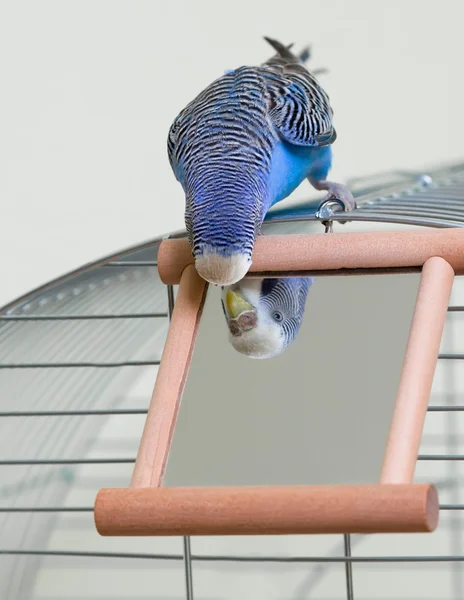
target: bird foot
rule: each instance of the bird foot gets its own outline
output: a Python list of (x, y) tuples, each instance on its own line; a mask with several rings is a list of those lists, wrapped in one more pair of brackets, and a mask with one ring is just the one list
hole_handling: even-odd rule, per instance
[(337, 201), (341, 203), (345, 212), (349, 212), (356, 208), (356, 202), (350, 190), (346, 185), (332, 182), (327, 182), (327, 185), (325, 189), (327, 189), (327, 194), (323, 202), (333, 200)]

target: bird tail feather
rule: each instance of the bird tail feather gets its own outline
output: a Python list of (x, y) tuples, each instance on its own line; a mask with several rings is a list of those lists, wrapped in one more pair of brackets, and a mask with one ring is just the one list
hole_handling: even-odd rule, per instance
[[(303, 48), (298, 55), (294, 54), (291, 50), (294, 44), (293, 43), (286, 46), (277, 40), (264, 36), (264, 38), (275, 50), (278, 57), (290, 63), (296, 64), (301, 63), (305, 64), (311, 57), (311, 47), (309, 44)], [(323, 68), (313, 70), (314, 75), (327, 72), (327, 69)], [(275, 57), (274, 56), (266, 62), (272, 61)]]
[(289, 62), (301, 62), (305, 63), (310, 58), (311, 54), (311, 50), (309, 45), (302, 50), (299, 55), (296, 55), (290, 51), (294, 44), (293, 43), (286, 46), (280, 42), (271, 38), (264, 36), (264, 38), (274, 49), (279, 56)]

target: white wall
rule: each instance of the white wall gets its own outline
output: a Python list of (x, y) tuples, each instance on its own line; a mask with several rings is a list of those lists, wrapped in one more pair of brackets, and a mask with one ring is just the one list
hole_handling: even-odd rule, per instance
[[(267, 34), (298, 45), (314, 43), (316, 65), (332, 69), (323, 81), (332, 96), (339, 139), (336, 145), (335, 173), (340, 177), (399, 167), (407, 167), (462, 156), (462, 68), (464, 3), (460, 0), (393, 0), (386, 2), (368, 0), (234, 1), (78, 1), (6, 2), (0, 2), (0, 200), (2, 229), (0, 239), (0, 305), (64, 272), (106, 254), (183, 226), (183, 195), (169, 168), (165, 148), (166, 133), (175, 115), (198, 91), (228, 68), (261, 62), (271, 54), (261, 36)], [(297, 194), (307, 194), (306, 185)]]

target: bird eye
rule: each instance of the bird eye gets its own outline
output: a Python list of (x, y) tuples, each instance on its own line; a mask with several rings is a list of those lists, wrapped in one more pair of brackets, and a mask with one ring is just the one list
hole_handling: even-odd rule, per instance
[(272, 315), (275, 321), (280, 322), (283, 320), (283, 315), (282, 313), (278, 311), (274, 311)]

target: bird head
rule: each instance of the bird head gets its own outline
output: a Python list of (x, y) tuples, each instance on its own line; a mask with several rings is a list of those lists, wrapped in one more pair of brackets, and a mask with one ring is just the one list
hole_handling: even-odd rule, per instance
[(229, 340), (233, 347), (239, 352), (251, 358), (270, 358), (278, 355), (293, 342), (299, 331), (303, 318), (307, 293), (314, 280), (310, 278), (266, 278), (264, 279), (245, 279), (231, 286), (224, 286), (222, 293), (222, 304), (230, 335)]

